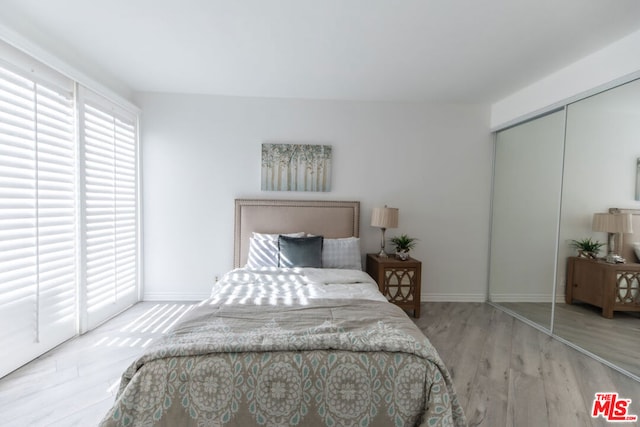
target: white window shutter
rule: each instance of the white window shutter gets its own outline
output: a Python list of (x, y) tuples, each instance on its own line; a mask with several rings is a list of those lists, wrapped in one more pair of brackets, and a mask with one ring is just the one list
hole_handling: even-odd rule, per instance
[(38, 213), (38, 266), (40, 303), (39, 308), (39, 318), (41, 325), (71, 324), (75, 326), (76, 312), (76, 181), (75, 117), (72, 94), (60, 94), (39, 85), (37, 95), (38, 103), (38, 124), (37, 129), (38, 151), (38, 185), (37, 189)]
[(0, 378), (64, 341), (98, 324), (136, 302), (139, 295), (138, 151), (137, 114), (120, 107), (88, 90), (76, 87), (75, 81), (0, 40), (0, 348), (6, 349), (0, 358)]
[(83, 277), (86, 288), (84, 303), (87, 316), (82, 328), (90, 329), (138, 301), (138, 249), (137, 144), (137, 116), (121, 109), (87, 89), (80, 88), (80, 123), (82, 163), (83, 213), (83, 242), (84, 248)]
[(73, 95), (73, 82), (57, 77), (54, 85), (36, 74), (2, 62), (0, 68), (0, 325), (0, 347), (7, 349), (0, 360), (0, 377), (76, 334), (76, 194), (75, 119)]

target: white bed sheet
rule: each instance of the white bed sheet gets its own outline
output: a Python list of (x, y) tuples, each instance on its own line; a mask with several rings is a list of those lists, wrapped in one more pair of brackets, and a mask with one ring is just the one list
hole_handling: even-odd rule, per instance
[(213, 287), (208, 303), (245, 304), (268, 305), (284, 304), (288, 305), (299, 304), (306, 305), (312, 299), (357, 299), (381, 301), (387, 300), (379, 291), (376, 282), (366, 273), (360, 270), (338, 269), (294, 268), (289, 269), (279, 268), (265, 268), (257, 269), (239, 268), (226, 273)]

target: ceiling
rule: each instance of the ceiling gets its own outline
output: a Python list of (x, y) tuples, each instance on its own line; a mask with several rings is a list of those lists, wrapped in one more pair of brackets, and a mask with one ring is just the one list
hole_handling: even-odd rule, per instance
[(235, 96), (468, 103), (491, 103), (617, 40), (640, 29), (640, 1), (631, 0), (335, 0), (0, 0), (0, 23), (102, 83), (135, 91), (220, 94)]

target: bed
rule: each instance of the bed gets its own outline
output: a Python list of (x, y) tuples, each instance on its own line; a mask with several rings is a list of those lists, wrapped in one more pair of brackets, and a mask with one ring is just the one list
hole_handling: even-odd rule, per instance
[[(408, 426), (466, 426), (465, 418), (456, 396), (449, 373), (430, 343), (401, 309), (389, 303), (378, 291), (375, 282), (361, 269), (359, 249), (359, 202), (256, 200), (236, 200), (234, 259), (235, 268), (223, 276), (213, 287), (211, 297), (203, 301), (164, 337), (153, 345), (124, 372), (115, 403), (102, 422), (102, 426)], [(278, 266), (273, 266), (273, 241), (277, 241)]]

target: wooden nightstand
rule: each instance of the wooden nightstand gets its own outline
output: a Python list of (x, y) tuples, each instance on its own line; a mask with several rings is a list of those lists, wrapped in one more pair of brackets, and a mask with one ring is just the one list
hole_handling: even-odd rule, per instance
[(567, 304), (572, 304), (575, 299), (602, 308), (602, 316), (606, 318), (612, 318), (614, 311), (640, 311), (640, 263), (609, 264), (603, 261), (574, 257), (568, 257), (566, 291), (565, 297)]
[(405, 261), (400, 260), (391, 255), (387, 258), (382, 258), (375, 254), (367, 254), (366, 263), (366, 271), (378, 284), (380, 292), (391, 302), (404, 309), (413, 310), (414, 318), (419, 318), (420, 314), (421, 270), (421, 262), (412, 258)]

